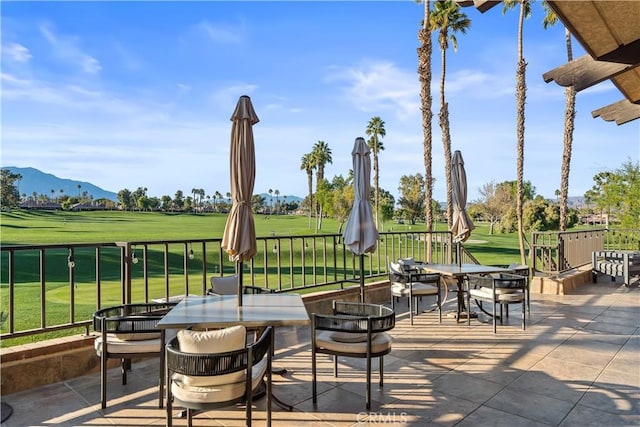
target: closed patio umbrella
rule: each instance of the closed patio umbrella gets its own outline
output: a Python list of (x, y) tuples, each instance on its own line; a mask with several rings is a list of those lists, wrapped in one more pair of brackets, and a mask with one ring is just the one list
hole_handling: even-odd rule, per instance
[(370, 197), (371, 190), (370, 185), (371, 166), (370, 151), (363, 137), (357, 137), (352, 152), (353, 167), (354, 201), (343, 235), (345, 245), (353, 253), (359, 256), (360, 266), (360, 300), (364, 303), (364, 254), (374, 252), (377, 246), (378, 232), (374, 222)]
[(456, 150), (452, 157), (452, 167), (451, 172), (453, 212), (451, 229), (450, 230), (453, 236), (453, 240), (456, 244), (457, 252), (457, 258), (459, 265), (461, 262), (460, 243), (468, 239), (472, 231), (475, 227), (466, 210), (467, 196), (467, 181), (463, 158), (460, 151)]
[(253, 192), (255, 179), (255, 154), (253, 134), (253, 125), (259, 122), (249, 97), (243, 94), (239, 99), (231, 119), (232, 123), (230, 157), (230, 183), (232, 199), (232, 207), (227, 219), (221, 244), (229, 256), (229, 259), (237, 263), (238, 286), (238, 305), (242, 305), (243, 262), (249, 260), (256, 254), (257, 250), (254, 219), (251, 208), (251, 200)]

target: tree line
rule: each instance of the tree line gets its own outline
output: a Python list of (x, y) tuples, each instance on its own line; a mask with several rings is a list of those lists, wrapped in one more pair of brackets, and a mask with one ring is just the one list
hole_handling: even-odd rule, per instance
[[(640, 165), (629, 160), (618, 169), (599, 173), (594, 176), (594, 186), (584, 194), (586, 205), (581, 209), (568, 209), (566, 214), (567, 228), (579, 223), (579, 215), (604, 214), (625, 228), (640, 229)], [(279, 190), (268, 192), (276, 195), (276, 202), (269, 204), (265, 198), (256, 194), (252, 199), (253, 212), (268, 214), (312, 213), (319, 224), (322, 219), (315, 216), (329, 216), (344, 224), (348, 216), (354, 199), (353, 186), (353, 170), (349, 170), (347, 176), (337, 175), (330, 180), (322, 178), (318, 187), (299, 204), (279, 197)], [(230, 193), (226, 193), (226, 199), (219, 191), (208, 197), (197, 189), (192, 189), (193, 197), (187, 196), (179, 189), (174, 196), (148, 197), (144, 186), (132, 191), (125, 189), (118, 191), (118, 203), (106, 199), (94, 200), (93, 203), (112, 203), (104, 208), (145, 211), (156, 210), (179, 212), (228, 212), (231, 206)], [(399, 197), (396, 201), (394, 196), (384, 188), (378, 188), (370, 197), (373, 206), (377, 193), (378, 207), (376, 214), (382, 225), (389, 220), (406, 221), (412, 224), (426, 221), (426, 187), (424, 175), (418, 173), (401, 176), (398, 186)], [(480, 198), (467, 204), (469, 213), (474, 220), (489, 222), (491, 232), (513, 232), (517, 230), (517, 215), (516, 210), (517, 184), (514, 180), (499, 183), (492, 181), (487, 183), (479, 190)], [(537, 231), (558, 230), (560, 219), (560, 202), (548, 200), (537, 194), (532, 182), (526, 181), (523, 186), (523, 227), (526, 232)], [(17, 208), (28, 196), (18, 194), (18, 183), (22, 176), (2, 168), (0, 178), (0, 206), (5, 210)], [(48, 202), (58, 201), (60, 209), (68, 209), (72, 204), (92, 200), (91, 196), (79, 191), (79, 195), (38, 195)], [(432, 202), (433, 221), (446, 222), (446, 211), (437, 200)], [(328, 144), (322, 143), (322, 150), (331, 153)]]

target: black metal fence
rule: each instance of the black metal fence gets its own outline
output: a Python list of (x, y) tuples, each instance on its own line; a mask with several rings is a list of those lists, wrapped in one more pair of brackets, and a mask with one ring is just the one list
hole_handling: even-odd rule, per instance
[[(221, 238), (188, 240), (105, 242), (80, 244), (31, 245), (5, 246), (1, 248), (1, 305), (4, 319), (0, 337), (4, 340), (29, 337), (34, 341), (89, 330), (93, 312), (102, 307), (124, 303), (144, 302), (184, 295), (204, 295), (211, 276), (236, 274), (236, 263), (229, 260), (221, 245)], [(338, 289), (351, 284), (360, 276), (359, 259), (346, 248), (339, 233), (316, 235), (274, 236), (257, 238), (257, 253), (250, 261), (243, 264), (243, 284), (271, 288), (277, 292)], [(377, 251), (366, 255), (364, 276), (368, 282), (386, 276), (388, 260), (404, 257), (433, 262), (452, 262), (452, 245), (450, 232), (381, 232)]]

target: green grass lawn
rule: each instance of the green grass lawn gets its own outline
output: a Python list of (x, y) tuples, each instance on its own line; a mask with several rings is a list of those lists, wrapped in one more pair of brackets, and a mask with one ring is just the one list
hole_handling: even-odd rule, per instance
[[(1, 245), (20, 244), (50, 244), (169, 240), (189, 240), (221, 238), (226, 221), (226, 214), (169, 214), (154, 212), (121, 212), (117, 211), (85, 212), (31, 211), (0, 212)], [(62, 248), (59, 252), (47, 257), (46, 323), (51, 325), (68, 322), (70, 294), (68, 269), (66, 265), (67, 250)], [(32, 260), (24, 261), (15, 268), (16, 273), (20, 272), (20, 280), (15, 293), (16, 304), (19, 308), (15, 324), (17, 330), (38, 326), (40, 321), (40, 291), (38, 258), (34, 256)], [(488, 235), (488, 225), (478, 224), (465, 246), (482, 264), (507, 264), (519, 261), (517, 235)], [(315, 235), (315, 223), (305, 216), (271, 216), (255, 215), (257, 237)], [(91, 263), (82, 262), (82, 249), (77, 249), (75, 274), (79, 285), (73, 290), (75, 303), (74, 308), (76, 319), (90, 318), (96, 307), (95, 285), (90, 282), (95, 274)], [(119, 251), (114, 249), (112, 254), (107, 254), (102, 283), (102, 305), (118, 302), (120, 293), (119, 268)], [(7, 311), (7, 260), (3, 253), (2, 266), (2, 280), (0, 292), (2, 310)], [(424, 231), (424, 224), (399, 224), (389, 222), (380, 229), (388, 231)], [(176, 267), (171, 280), (179, 289), (182, 278), (182, 253), (171, 254), (176, 261)], [(321, 234), (332, 234), (340, 232), (340, 223), (331, 219), (324, 219)], [(3, 346), (44, 339), (43, 335), (16, 339), (3, 342)], [(164, 278), (159, 276), (150, 279), (150, 290), (161, 292)], [(201, 262), (197, 257), (193, 262), (194, 277), (201, 273)], [(68, 334), (70, 330), (47, 334), (47, 338)], [(135, 273), (140, 281), (141, 271), (137, 269)], [(437, 230), (446, 229), (440, 223)], [(162, 264), (159, 253), (156, 262)], [(7, 332), (4, 324), (2, 332)]]

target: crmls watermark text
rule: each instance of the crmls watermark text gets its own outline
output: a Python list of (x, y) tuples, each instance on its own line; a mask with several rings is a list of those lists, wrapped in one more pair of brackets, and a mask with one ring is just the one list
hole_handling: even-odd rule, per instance
[(356, 419), (357, 422), (369, 425), (382, 425), (389, 424), (406, 423), (408, 420), (407, 413), (403, 412), (398, 413), (392, 412), (385, 413), (379, 412), (361, 412), (357, 414)]

